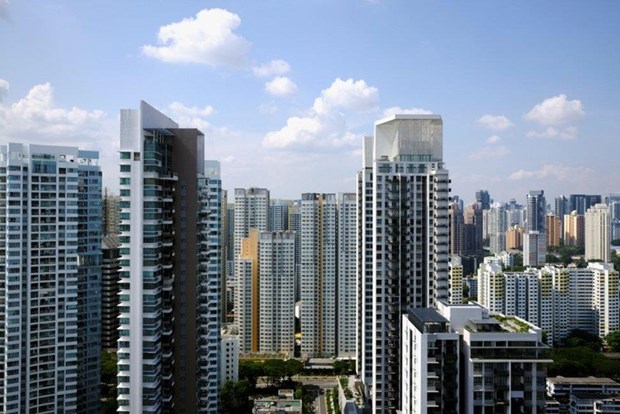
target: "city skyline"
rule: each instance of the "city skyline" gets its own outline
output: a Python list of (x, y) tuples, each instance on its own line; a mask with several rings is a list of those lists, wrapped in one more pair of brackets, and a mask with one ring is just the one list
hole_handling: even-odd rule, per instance
[(205, 135), (208, 158), (222, 161), (222, 184), (232, 195), (232, 188), (268, 187), (274, 198), (299, 198), (302, 192), (350, 192), (355, 190), (355, 173), (361, 166), (361, 137), (372, 134), (374, 122), (390, 113), (436, 113), (444, 118), (445, 161), (451, 167), (452, 193), (472, 202), (476, 190), (487, 189), (494, 200), (524, 199), (530, 189), (544, 189), (547, 200), (568, 193), (610, 194), (620, 177), (613, 161), (617, 149), (619, 85), (615, 76), (620, 68), (620, 56), (610, 52), (618, 42), (620, 8), (614, 2), (600, 2), (595, 8), (580, 2), (564, 2), (561, 9), (552, 4), (524, 3), (491, 7), (486, 3), (462, 4), (372, 1), (314, 2), (289, 4), (272, 1), (246, 4), (216, 1), (150, 5), (143, 2), (120, 4), (24, 1), (0, 1), (0, 45), (4, 53), (0, 66), (0, 135), (3, 141), (77, 146), (100, 152), (105, 185), (118, 191), (118, 108), (131, 106), (142, 98), (187, 128), (198, 127)]

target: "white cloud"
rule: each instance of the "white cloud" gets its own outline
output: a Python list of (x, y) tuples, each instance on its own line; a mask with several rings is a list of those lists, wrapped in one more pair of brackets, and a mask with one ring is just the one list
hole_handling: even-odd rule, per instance
[(289, 96), (297, 92), (297, 85), (288, 78), (279, 76), (270, 81), (266, 82), (265, 87), (265, 91), (271, 95), (282, 97)]
[(554, 125), (563, 124), (576, 121), (585, 115), (581, 101), (577, 100), (568, 101), (566, 95), (562, 94), (557, 96), (546, 99), (542, 102), (534, 106), (524, 117), (526, 120), (538, 122), (543, 125)]
[(425, 109), (419, 108), (402, 108), (398, 106), (393, 106), (395, 107), (390, 107), (383, 110), (383, 117), (388, 117), (392, 115), (399, 114), (417, 114), (422, 115), (433, 114), (433, 112)]
[(9, 87), (10, 86), (8, 81), (5, 80), (0, 78), (0, 103), (2, 103), (7, 96), (8, 95)]
[(354, 113), (363, 113), (376, 110), (378, 102), (378, 92), (377, 88), (367, 85), (365, 81), (349, 79), (345, 81), (338, 78), (316, 98), (313, 105), (304, 116), (293, 116), (288, 119), (286, 125), (279, 130), (268, 132), (264, 137), (262, 142), (264, 147), (279, 149), (299, 149), (322, 150), (347, 147), (359, 145), (359, 137), (350, 131), (342, 111), (348, 111)]
[(20, 142), (28, 144), (48, 144), (70, 146), (76, 146), (81, 149), (100, 151), (100, 164), (104, 172), (104, 184), (110, 186), (115, 186), (118, 182), (118, 167), (117, 169), (119, 143), (117, 122), (106, 115), (103, 111), (82, 109), (77, 107), (66, 108), (57, 105), (54, 100), (54, 89), (50, 83), (46, 83), (33, 86), (26, 96), (11, 104), (0, 102), (0, 135), (5, 142)]
[(268, 114), (272, 114), (276, 113), (278, 109), (276, 105), (269, 103), (264, 103), (258, 106), (258, 110), (262, 113)]
[(514, 125), (506, 116), (502, 115), (495, 115), (485, 114), (477, 120), (478, 125), (491, 130), (505, 130), (510, 128), (514, 126)]
[(559, 181), (563, 181), (579, 179), (592, 175), (593, 171), (592, 169), (585, 167), (577, 167), (565, 166), (557, 164), (545, 164), (538, 170), (524, 170), (522, 169), (512, 173), (509, 177), (512, 180), (537, 179), (545, 179), (547, 178)]
[(339, 109), (360, 112), (368, 112), (375, 111), (377, 107), (379, 96), (377, 87), (368, 86), (364, 80), (355, 81), (352, 79), (343, 80), (338, 77), (329, 88), (325, 89), (321, 92), (321, 96), (315, 99), (312, 109), (318, 114), (327, 113), (334, 109)]
[(486, 141), (487, 143), (494, 144), (499, 142), (500, 140), (501, 142), (501, 137), (496, 135), (492, 135), (494, 136), (490, 136)]
[(241, 20), (239, 16), (224, 9), (202, 9), (195, 17), (186, 19), (160, 27), (158, 34), (158, 42), (160, 46), (147, 45), (143, 46), (142, 51), (145, 55), (167, 62), (182, 63), (197, 63), (206, 64), (214, 67), (219, 66), (227, 66), (238, 67), (246, 64), (246, 54), (252, 46), (250, 42), (234, 32), (239, 27)]
[[(95, 132), (98, 124), (104, 117), (104, 113), (98, 110), (89, 111), (74, 107), (67, 109), (56, 107), (53, 98), (53, 88), (50, 83), (35, 85), (25, 97), (11, 105), (0, 105), (0, 130), (4, 130), (7, 137), (13, 135), (21, 139), (23, 135), (44, 136), (60, 136), (67, 139), (74, 134), (79, 135), (88, 135), (90, 129)], [(8, 88), (8, 82), (4, 85)]]
[(469, 159), (477, 161), (480, 160), (491, 160), (504, 157), (510, 154), (510, 150), (504, 146), (500, 146), (498, 147), (494, 147), (484, 148), (476, 152), (472, 153), (468, 156)]
[(255, 76), (262, 77), (269, 77), (282, 75), (290, 72), (290, 65), (286, 61), (282, 60), (273, 60), (268, 63), (263, 64), (252, 69)]
[(0, 18), (7, 20), (9, 20), (10, 15), (9, 12), (9, 0), (0, 0)]
[(553, 127), (548, 127), (542, 131), (528, 131), (526, 135), (529, 138), (552, 138), (564, 140), (569, 140), (577, 138), (578, 134), (578, 131), (576, 127), (571, 126), (563, 129), (557, 129)]
[(210, 123), (205, 118), (213, 114), (215, 111), (213, 107), (209, 105), (203, 108), (193, 107), (189, 107), (179, 102), (175, 101), (168, 106), (169, 111), (172, 119), (175, 119), (183, 128), (196, 128), (200, 130), (204, 133), (211, 127)]

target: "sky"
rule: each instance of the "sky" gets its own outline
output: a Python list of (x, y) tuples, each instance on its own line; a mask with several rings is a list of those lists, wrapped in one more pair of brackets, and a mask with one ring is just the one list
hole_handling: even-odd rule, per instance
[(524, 200), (528, 190), (544, 189), (548, 202), (557, 195), (574, 193), (603, 194), (620, 191), (620, 1), (469, 1), (357, 0), (165, 1), (161, 0), (99, 1), (0, 0), (0, 143), (17, 142), (69, 145), (100, 151), (105, 186), (118, 189), (119, 109), (136, 108), (143, 99), (185, 127), (198, 127), (206, 136), (206, 159), (220, 160), (224, 189), (255, 186), (269, 188), (272, 198), (299, 198), (303, 192), (355, 192), (355, 174), (361, 167), (361, 137), (373, 134), (374, 122), (393, 113), (441, 114), (444, 125), (444, 159), (452, 180), (452, 194), (472, 202), (476, 190), (487, 189), (495, 201)]

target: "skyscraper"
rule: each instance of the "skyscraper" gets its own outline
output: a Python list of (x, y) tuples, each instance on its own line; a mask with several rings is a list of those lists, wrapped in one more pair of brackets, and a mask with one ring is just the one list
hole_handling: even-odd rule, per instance
[(357, 239), (357, 198), (355, 193), (339, 193), (338, 198), (338, 250), (337, 289), (337, 318), (336, 339), (337, 347), (336, 352), (339, 357), (355, 357), (356, 345), (356, 289), (357, 267), (356, 255)]
[(259, 231), (254, 228), (249, 230), (248, 237), (241, 239), (241, 251), (235, 265), (235, 275), (236, 285), (234, 298), (235, 302), (235, 323), (239, 329), (239, 347), (241, 353), (257, 353), (259, 349), (259, 251)]
[(572, 211), (571, 213), (564, 216), (564, 226), (563, 239), (565, 245), (576, 246), (584, 246), (585, 242), (585, 225), (584, 216), (577, 214), (577, 211)]
[[(442, 160), (442, 119), (436, 115), (394, 115), (375, 123), (375, 137), (364, 139), (363, 169), (358, 175), (358, 203), (360, 207), (358, 221), (360, 251), (358, 295), (361, 301), (358, 318), (360, 333), (359, 344), (360, 376), (365, 383), (374, 413), (395, 412), (398, 408), (401, 390), (400, 356), (401, 316), (411, 307), (433, 307), (438, 300), (448, 300), (448, 276), (449, 224), (448, 220), (449, 184), (448, 173)], [(370, 324), (365, 317), (370, 309)]]
[(611, 251), (610, 247), (611, 239), (610, 234), (611, 224), (609, 207), (605, 204), (599, 203), (588, 209), (585, 215), (585, 260), (600, 260), (606, 262), (611, 261)]
[(569, 197), (569, 203), (570, 207), (569, 211), (577, 211), (577, 214), (584, 215), (588, 209), (596, 204), (601, 203), (601, 195), (572, 194)]
[(527, 196), (527, 214), (526, 231), (537, 231), (541, 233), (545, 233), (546, 202), (543, 189), (538, 191), (530, 191)]
[(138, 110), (121, 110), (120, 166), (121, 230), (120, 337), (118, 343), (118, 396), (119, 412), (218, 412), (220, 324), (221, 242), (221, 185), (218, 168), (206, 168), (204, 158), (204, 135), (196, 129), (179, 129), (176, 123), (142, 101)]
[(301, 294), (302, 305), (301, 310), (301, 331), (302, 335), (301, 350), (302, 356), (318, 357), (323, 356), (333, 356), (336, 352), (336, 280), (337, 258), (337, 212), (336, 194), (303, 193), (301, 203), (301, 264), (300, 268)]
[(238, 188), (235, 191), (234, 222), (234, 259), (236, 261), (241, 251), (241, 240), (249, 235), (249, 229), (254, 228), (260, 231), (268, 231), (269, 225), (269, 209), (270, 201), (269, 190), (262, 188), (250, 188), (246, 189)]
[(494, 203), (487, 213), (489, 237), (489, 247), (491, 253), (499, 253), (502, 251), (506, 250), (506, 232), (507, 228), (506, 217), (506, 211), (504, 205), (498, 203)]
[(110, 193), (107, 187), (104, 192), (102, 211), (102, 221), (103, 233), (104, 235), (111, 234), (119, 234), (119, 227), (120, 219), (119, 215), (120, 211), (120, 196)]
[(98, 165), (98, 153), (70, 147), (10, 144), (0, 146), (0, 275), (0, 376), (0, 411), (7, 413), (40, 412), (97, 412), (99, 405), (99, 366), (101, 299), (101, 171)]
[(479, 203), (482, 210), (487, 210), (490, 208), (491, 204), (491, 199), (488, 191), (486, 190), (480, 190), (475, 193), (475, 198), (477, 203)]
[(269, 207), (269, 221), (268, 230), (273, 232), (274, 231), (284, 231), (288, 230), (289, 204), (290, 206), (291, 202), (287, 200), (277, 199), (279, 200), (271, 200)]
[(273, 353), (282, 354), (292, 357), (294, 352), (294, 325), (295, 313), (294, 290), (294, 233), (287, 231), (277, 232), (260, 232), (259, 244), (259, 352), (264, 353)]
[(559, 218), (553, 214), (549, 213), (551, 214), (547, 214), (546, 218), (547, 242), (547, 246), (560, 246), (560, 239), (562, 238), (561, 231), (561, 222)]

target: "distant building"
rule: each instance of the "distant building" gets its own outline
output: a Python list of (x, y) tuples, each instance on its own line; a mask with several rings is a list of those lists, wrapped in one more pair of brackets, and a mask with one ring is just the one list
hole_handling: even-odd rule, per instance
[(492, 312), (518, 316), (540, 327), (546, 332), (549, 344), (562, 342), (568, 335), (572, 329), (582, 329), (602, 338), (620, 327), (618, 308), (620, 301), (618, 290), (619, 276), (611, 264), (591, 263), (585, 268), (553, 266), (548, 265), (540, 269), (529, 268), (522, 272), (504, 272), (498, 264), (483, 263), (478, 270), (478, 302)]
[[(600, 377), (566, 377), (558, 376), (556, 377), (548, 377), (546, 380), (546, 391), (548, 397), (559, 402), (559, 412), (568, 412), (571, 405), (576, 410), (577, 405), (582, 405), (583, 401), (575, 401), (571, 404), (571, 397), (573, 394), (577, 396), (590, 395), (596, 395), (596, 399), (611, 397), (620, 394), (620, 384), (610, 378)], [(593, 410), (592, 403), (590, 403), (588, 409), (583, 412), (594, 413), (601, 413), (606, 412)], [(578, 400), (583, 399), (578, 397)]]
[(490, 253), (497, 253), (506, 250), (506, 232), (508, 227), (506, 220), (507, 216), (505, 207), (501, 204), (495, 202), (488, 211), (486, 215), (488, 223), (487, 228), (488, 228), (489, 246)]
[(336, 355), (336, 296), (337, 258), (337, 203), (335, 194), (303, 193), (301, 204), (301, 265), (300, 269), (301, 293), (301, 331), (302, 335), (301, 350), (302, 356), (315, 357)]
[(523, 228), (516, 225), (512, 225), (506, 232), (506, 250), (521, 250), (523, 247)]
[(523, 236), (523, 266), (541, 266), (545, 263), (546, 255), (546, 239), (545, 234), (538, 231), (527, 231)]
[(569, 214), (564, 216), (564, 244), (570, 246), (579, 246), (583, 247), (585, 244), (585, 220), (583, 215), (579, 215), (577, 211), (573, 211)]
[(602, 202), (601, 195), (571, 194), (569, 197), (570, 211), (577, 211), (577, 214), (584, 215), (587, 210), (591, 207)]
[(598, 204), (588, 209), (585, 215), (585, 260), (600, 260), (606, 262), (611, 261), (611, 237), (610, 233), (611, 227), (611, 223), (609, 207), (605, 204)]
[(284, 231), (288, 230), (289, 207), (291, 203), (289, 200), (281, 200), (271, 200), (269, 207), (269, 221), (268, 230), (273, 232), (274, 231)]
[(556, 216), (552, 214), (548, 214), (546, 217), (547, 241), (547, 246), (560, 246), (560, 241), (562, 237), (561, 230), (562, 226), (561, 225), (561, 220)]
[(488, 191), (486, 190), (480, 190), (475, 193), (475, 198), (477, 203), (479, 203), (482, 210), (487, 210), (490, 208), (491, 204), (491, 199)]
[(536, 191), (530, 191), (527, 195), (527, 208), (526, 231), (537, 231), (542, 234), (546, 233), (545, 221), (546, 213), (546, 202), (543, 189)]
[(220, 389), (226, 381), (231, 381), (235, 382), (239, 380), (239, 339), (237, 327), (234, 325), (230, 325), (227, 327), (222, 329), (221, 335), (220, 358)]
[(450, 256), (449, 269), (449, 283), (450, 285), (448, 302), (452, 304), (459, 304), (463, 303), (463, 267), (462, 262), (460, 257), (456, 255)]
[(238, 328), (239, 332), (240, 350), (241, 354), (252, 353), (257, 353), (259, 349), (259, 237), (260, 232), (257, 228), (251, 228), (247, 237), (242, 239), (240, 253), (237, 259), (235, 267), (235, 277), (236, 285), (234, 298), (235, 304), (235, 324)]
[(338, 358), (355, 357), (356, 345), (356, 337), (357, 313), (356, 304), (357, 294), (356, 290), (357, 268), (357, 199), (356, 193), (339, 193), (338, 198), (338, 257), (337, 280), (337, 304), (336, 351)]
[(104, 194), (102, 209), (102, 221), (103, 233), (104, 235), (113, 234), (119, 235), (120, 213), (120, 196), (110, 193), (106, 187)]
[(259, 271), (258, 324), (259, 352), (269, 354), (283, 354), (290, 357), (294, 356), (294, 329), (295, 313), (294, 290), (294, 233), (287, 231), (283, 232), (260, 232), (259, 239)]

